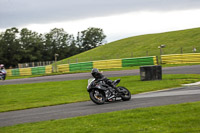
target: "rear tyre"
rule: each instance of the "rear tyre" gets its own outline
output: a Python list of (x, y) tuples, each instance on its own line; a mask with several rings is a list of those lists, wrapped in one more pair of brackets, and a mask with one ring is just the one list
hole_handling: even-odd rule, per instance
[(90, 98), (93, 102), (99, 105), (104, 104), (106, 99), (103, 91), (95, 89), (89, 92)]
[(121, 97), (123, 101), (127, 101), (131, 99), (131, 93), (130, 92), (127, 88), (123, 87), (118, 87), (119, 90), (122, 91)]

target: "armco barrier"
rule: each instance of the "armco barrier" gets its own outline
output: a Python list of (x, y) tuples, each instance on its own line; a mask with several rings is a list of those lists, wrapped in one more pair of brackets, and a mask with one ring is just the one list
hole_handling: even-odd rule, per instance
[[(103, 69), (118, 68), (134, 66), (149, 65), (156, 65), (157, 63), (156, 56), (151, 56), (149, 57), (142, 57), (134, 58), (120, 59), (102, 60), (90, 62), (83, 62), (79, 63), (67, 64), (57, 65), (57, 71), (60, 72), (68, 72), (77, 71), (90, 70), (93, 68)], [(29, 75), (31, 75), (48, 74), (52, 73), (52, 65), (47, 65), (49, 66), (45, 66), (28, 68), (15, 69), (7, 70), (9, 74), (9, 76)]]
[(20, 69), (12, 69), (11, 72), (12, 72), (12, 76), (19, 76), (20, 75), (19, 70)]
[(58, 72), (69, 72), (69, 64), (63, 64), (61, 65), (57, 65)]
[(93, 66), (94, 68), (103, 69), (118, 68), (122, 68), (122, 63), (121, 59), (114, 59), (112, 60), (107, 60), (95, 61), (93, 62)]
[(23, 69), (19, 69), (20, 76), (32, 75), (31, 68), (21, 68)]
[(12, 71), (13, 70), (9, 69), (5, 71), (7, 71), (7, 76), (12, 76)]
[(7, 76), (23, 76), (34, 75), (38, 75), (52, 73), (52, 66), (50, 65), (48, 66), (44, 67), (46, 66), (35, 67), (29, 68), (13, 69), (9, 69), (5, 70), (7, 71)]
[(145, 57), (131, 58), (122, 59), (122, 66), (125, 67), (139, 66), (144, 65), (156, 65), (157, 64), (156, 61), (156, 57), (154, 56), (150, 56), (152, 57)]
[(77, 63), (69, 64), (69, 69), (70, 71), (74, 71), (87, 70), (91, 70), (93, 67), (93, 62), (84, 62), (80, 63)]
[(93, 67), (93, 62), (82, 62), (84, 63), (79, 63), (80, 65), (80, 70), (91, 70)]
[(195, 63), (200, 63), (200, 53), (189, 53), (187, 54), (177, 54), (163, 55), (161, 56), (162, 64), (180, 64)]
[(37, 75), (38, 73), (38, 67), (33, 67), (32, 70), (32, 75)]
[(32, 74), (33, 75), (45, 74), (45, 66), (41, 66), (39, 67), (33, 67), (31, 68)]
[(45, 66), (45, 73), (48, 74), (52, 73), (52, 65), (47, 65), (49, 66)]
[(153, 59), (154, 65), (158, 65), (158, 57), (157, 56), (153, 56)]

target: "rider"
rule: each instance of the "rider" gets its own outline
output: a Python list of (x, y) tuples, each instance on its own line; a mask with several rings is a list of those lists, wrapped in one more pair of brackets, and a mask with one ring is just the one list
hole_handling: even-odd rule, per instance
[(0, 76), (1, 74), (0, 80), (2, 78), (4, 81), (6, 77), (6, 70), (4, 69), (4, 65), (2, 63), (0, 66)]
[(93, 68), (91, 72), (92, 76), (94, 77), (96, 81), (100, 81), (101, 80), (105, 82), (107, 84), (113, 88), (118, 92), (122, 92), (114, 85), (113, 86), (113, 81), (107, 78), (100, 72), (99, 71), (97, 68)]

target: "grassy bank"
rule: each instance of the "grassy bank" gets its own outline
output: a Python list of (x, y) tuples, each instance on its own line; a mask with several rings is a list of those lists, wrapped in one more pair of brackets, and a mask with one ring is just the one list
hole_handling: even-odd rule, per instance
[(125, 58), (137, 57), (146, 56), (153, 56), (160, 55), (160, 49), (157, 47), (164, 44), (166, 46), (163, 50), (164, 55), (165, 54), (179, 54), (183, 52), (184, 53), (190, 53), (194, 52), (192, 51), (194, 47), (199, 51), (196, 52), (199, 52), (200, 46), (199, 47), (200, 37), (200, 28), (193, 28), (195, 29), (191, 29), (176, 31), (169, 32), (154, 34), (150, 34), (131, 37), (123, 39), (103, 45), (85, 52), (79, 54), (62, 60), (58, 62), (58, 64), (62, 64), (68, 62), (74, 63), (78, 60), (80, 62), (90, 61), (97, 60), (104, 60), (108, 59)]
[[(87, 84), (87, 80), (75, 80), (71, 81), (65, 81), (51, 82), (39, 83), (29, 84), (7, 85), (1, 85), (0, 90), (0, 112), (23, 109), (38, 107), (53, 105), (61, 104), (70, 103), (89, 100), (89, 96), (87, 91), (86, 90)], [(177, 87), (185, 83), (190, 83), (198, 81), (200, 81), (200, 77), (196, 74), (182, 75), (178, 74), (180, 75), (163, 75), (163, 80), (151, 81), (140, 81), (140, 76), (130, 76), (120, 77), (122, 82), (118, 85), (127, 87), (131, 92), (133, 94), (144, 92), (159, 90), (167, 88)], [(111, 78), (112, 80), (117, 79), (117, 77), (113, 78)]]
[(192, 133), (196, 133), (200, 132), (200, 124), (199, 126), (200, 120), (200, 102), (193, 103), (189, 103), (176, 105), (171, 105), (156, 107), (142, 108), (130, 110), (112, 112), (92, 115), (72, 118), (67, 119), (46, 121), (44, 122), (32, 123), (0, 128), (0, 133), (42, 133), (46, 132), (51, 133), (93, 133), (93, 132), (98, 133), (104, 133), (108, 132), (113, 133)]

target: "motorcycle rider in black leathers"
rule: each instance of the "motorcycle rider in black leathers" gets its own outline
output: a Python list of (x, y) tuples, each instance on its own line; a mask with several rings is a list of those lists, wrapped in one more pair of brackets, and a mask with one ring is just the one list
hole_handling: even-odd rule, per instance
[(103, 81), (108, 85), (115, 89), (117, 92), (121, 92), (121, 90), (120, 90), (115, 86), (113, 85), (113, 81), (107, 78), (100, 72), (99, 71), (97, 68), (93, 68), (91, 73), (92, 75), (95, 79), (95, 81), (99, 82), (97, 81)]
[(2, 63), (0, 66), (0, 81), (1, 79), (4, 80), (6, 79), (6, 70), (4, 69), (4, 65)]

